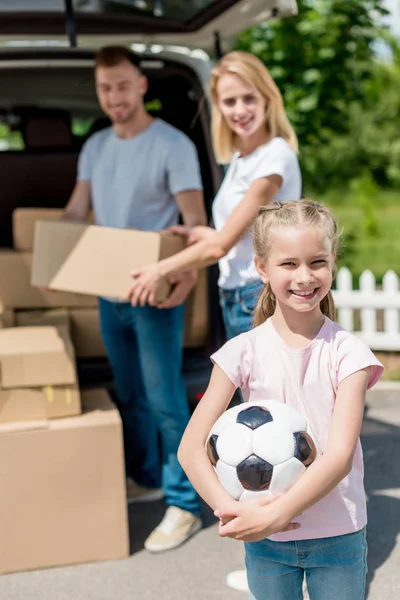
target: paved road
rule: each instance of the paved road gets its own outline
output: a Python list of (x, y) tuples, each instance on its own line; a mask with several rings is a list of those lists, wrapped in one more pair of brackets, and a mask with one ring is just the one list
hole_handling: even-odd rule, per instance
[[(226, 588), (225, 579), (227, 572), (242, 565), (243, 552), (241, 544), (232, 540), (222, 540), (218, 538), (214, 518), (208, 509), (204, 511), (205, 527), (198, 535), (181, 548), (162, 555), (148, 555), (143, 549), (143, 540), (162, 516), (164, 508), (162, 503), (130, 507), (131, 556), (126, 560), (15, 574), (0, 577), (0, 600), (218, 600), (239, 600), (247, 595)], [(366, 468), (366, 485), (369, 501), (369, 563), (368, 600), (393, 600), (400, 596), (400, 387), (385, 386), (369, 393), (362, 438)]]

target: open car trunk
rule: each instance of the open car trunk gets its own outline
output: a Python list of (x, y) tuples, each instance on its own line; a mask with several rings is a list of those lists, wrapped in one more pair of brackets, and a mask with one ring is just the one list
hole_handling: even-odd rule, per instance
[[(164, 120), (186, 133), (196, 146), (200, 163), (207, 214), (211, 216), (211, 205), (222, 178), (222, 171), (215, 161), (212, 149), (209, 125), (210, 116), (206, 93), (210, 63), (178, 50), (177, 45), (189, 49), (201, 49), (219, 56), (225, 43), (240, 31), (268, 18), (296, 14), (295, 0), (35, 0), (5, 0), (0, 3), (0, 171), (2, 186), (0, 209), (0, 247), (12, 247), (12, 212), (17, 207), (64, 208), (75, 184), (78, 156), (83, 144), (90, 135), (109, 124), (97, 105), (93, 75), (93, 57), (95, 49), (106, 44), (122, 44), (134, 48), (139, 44), (143, 45), (142, 68), (149, 81), (149, 88), (145, 99), (148, 112)], [(194, 404), (205, 387), (211, 367), (208, 357), (209, 352), (224, 341), (216, 283), (218, 268), (214, 266), (207, 270), (208, 286), (207, 295), (200, 300), (200, 307), (208, 316), (196, 333), (196, 341), (185, 348), (184, 373), (190, 401)], [(80, 367), (86, 382), (98, 384), (111, 376), (104, 362), (80, 361)], [(158, 45), (162, 52), (152, 52), (153, 45)]]
[(229, 40), (240, 31), (273, 17), (282, 17), (296, 14), (297, 8), (295, 0), (37, 0), (33, 2), (29, 0), (6, 0), (0, 4), (0, 36), (45, 36), (61, 36), (67, 33), (73, 46), (77, 44), (77, 38), (91, 38), (92, 44), (98, 37), (97, 42), (104, 43), (104, 36), (126, 36), (127, 43), (138, 42), (146, 43), (169, 44), (213, 50), (216, 42)]
[[(31, 48), (23, 50), (0, 50), (0, 173), (2, 184), (0, 208), (0, 248), (13, 247), (13, 211), (20, 207), (64, 208), (70, 196), (76, 180), (78, 155), (88, 136), (111, 124), (99, 108), (95, 92), (93, 69), (93, 51), (81, 49), (56, 49), (40, 50)], [(210, 114), (202, 83), (194, 69), (180, 61), (147, 56), (141, 65), (150, 82), (145, 101), (149, 113), (166, 121), (184, 132), (196, 145), (199, 158), (208, 217), (211, 213), (211, 204), (222, 178), (222, 173), (213, 156), (209, 126)], [(222, 330), (217, 328), (220, 321), (216, 284), (217, 267), (207, 270), (208, 295), (203, 298), (208, 310), (203, 306), (199, 312), (208, 314), (208, 322), (196, 320), (194, 331), (187, 330), (184, 367), (189, 399), (194, 403), (198, 393), (203, 390), (210, 370), (209, 349), (220, 343)], [(81, 383), (97, 384), (107, 382), (111, 377), (106, 360), (78, 360)]]

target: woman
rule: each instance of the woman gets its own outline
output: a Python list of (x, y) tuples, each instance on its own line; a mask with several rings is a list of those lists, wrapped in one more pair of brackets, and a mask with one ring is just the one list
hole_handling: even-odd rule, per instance
[(212, 70), (210, 85), (212, 105), (212, 134), (214, 150), (218, 161), (224, 164), (231, 162), (214, 202), (212, 210), (215, 229), (208, 227), (188, 228), (179, 225), (172, 230), (185, 236), (189, 246), (179, 253), (158, 263), (133, 272), (134, 282), (129, 294), (132, 304), (155, 304), (155, 293), (162, 281), (189, 269), (197, 269), (219, 262), (220, 275), (218, 283), (224, 322), (228, 339), (251, 328), (253, 311), (262, 285), (253, 264), (253, 252), (249, 228), (257, 216), (258, 208), (275, 200), (279, 201), (299, 199), (301, 194), (301, 177), (297, 156), (298, 145), (296, 135), (286, 116), (281, 95), (267, 69), (259, 59), (248, 53), (236, 51), (225, 55)]

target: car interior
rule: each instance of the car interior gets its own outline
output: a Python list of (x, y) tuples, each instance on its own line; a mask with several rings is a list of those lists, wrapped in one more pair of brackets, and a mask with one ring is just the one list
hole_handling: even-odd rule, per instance
[[(36, 51), (0, 52), (0, 165), (1, 187), (0, 218), (0, 247), (13, 247), (12, 214), (14, 209), (22, 207), (64, 208), (75, 185), (79, 152), (90, 135), (110, 125), (108, 118), (102, 113), (96, 98), (93, 68), (93, 54), (86, 50), (60, 50)], [(166, 121), (184, 132), (195, 144), (198, 152), (208, 219), (211, 215), (211, 204), (222, 177), (221, 169), (215, 162), (212, 150), (209, 126), (209, 110), (204, 91), (194, 71), (180, 63), (148, 57), (141, 63), (149, 84), (145, 102), (149, 113)], [(208, 326), (197, 332), (195, 345), (185, 348), (184, 365), (187, 386), (194, 390), (187, 395), (192, 400), (205, 385), (199, 379), (201, 373), (210, 369), (209, 353), (220, 344), (224, 334), (219, 307), (216, 282), (218, 269), (216, 265), (206, 270)], [(104, 380), (111, 377), (105, 361), (79, 361), (78, 367), (85, 382)]]
[[(12, 211), (18, 207), (64, 207), (69, 198), (75, 182), (78, 156), (82, 146), (87, 138), (95, 132), (110, 125), (108, 120), (102, 113), (96, 100), (92, 64), (80, 66), (81, 61), (68, 59), (68, 66), (63, 66), (61, 59), (55, 59), (53, 64), (43, 66), (27, 65), (28, 61), (17, 61), (15, 69), (3, 68), (0, 60), (0, 122), (4, 135), (0, 141), (0, 169), (2, 184), (2, 201), (0, 205), (0, 246), (7, 247), (12, 245)], [(149, 89), (145, 99), (147, 108), (151, 114), (164, 120), (186, 133), (197, 147), (201, 170), (208, 216), (219, 170), (212, 158), (208, 125), (208, 109), (202, 89), (191, 71), (183, 66), (146, 60), (147, 68), (143, 68), (149, 82)]]

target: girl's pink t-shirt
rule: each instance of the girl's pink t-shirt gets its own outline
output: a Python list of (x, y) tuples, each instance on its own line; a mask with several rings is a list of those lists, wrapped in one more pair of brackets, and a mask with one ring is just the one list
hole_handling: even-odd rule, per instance
[[(218, 351), (212, 355), (212, 361), (223, 370), (235, 386), (241, 388), (245, 401), (274, 399), (291, 405), (305, 416), (316, 439), (318, 452), (323, 453), (326, 448), (333, 409), (338, 385), (347, 377), (363, 368), (370, 367), (369, 389), (378, 381), (384, 368), (368, 347), (354, 335), (346, 331), (326, 317), (323, 325), (317, 336), (306, 348), (298, 349), (288, 346), (276, 331), (270, 318), (263, 324), (230, 340)], [(351, 472), (328, 495), (295, 518), (302, 525), (299, 529), (273, 535), (270, 539), (277, 541), (284, 541), (330, 537), (354, 532), (363, 528), (367, 521), (365, 492), (363, 482), (364, 471), (361, 444), (358, 439)]]

